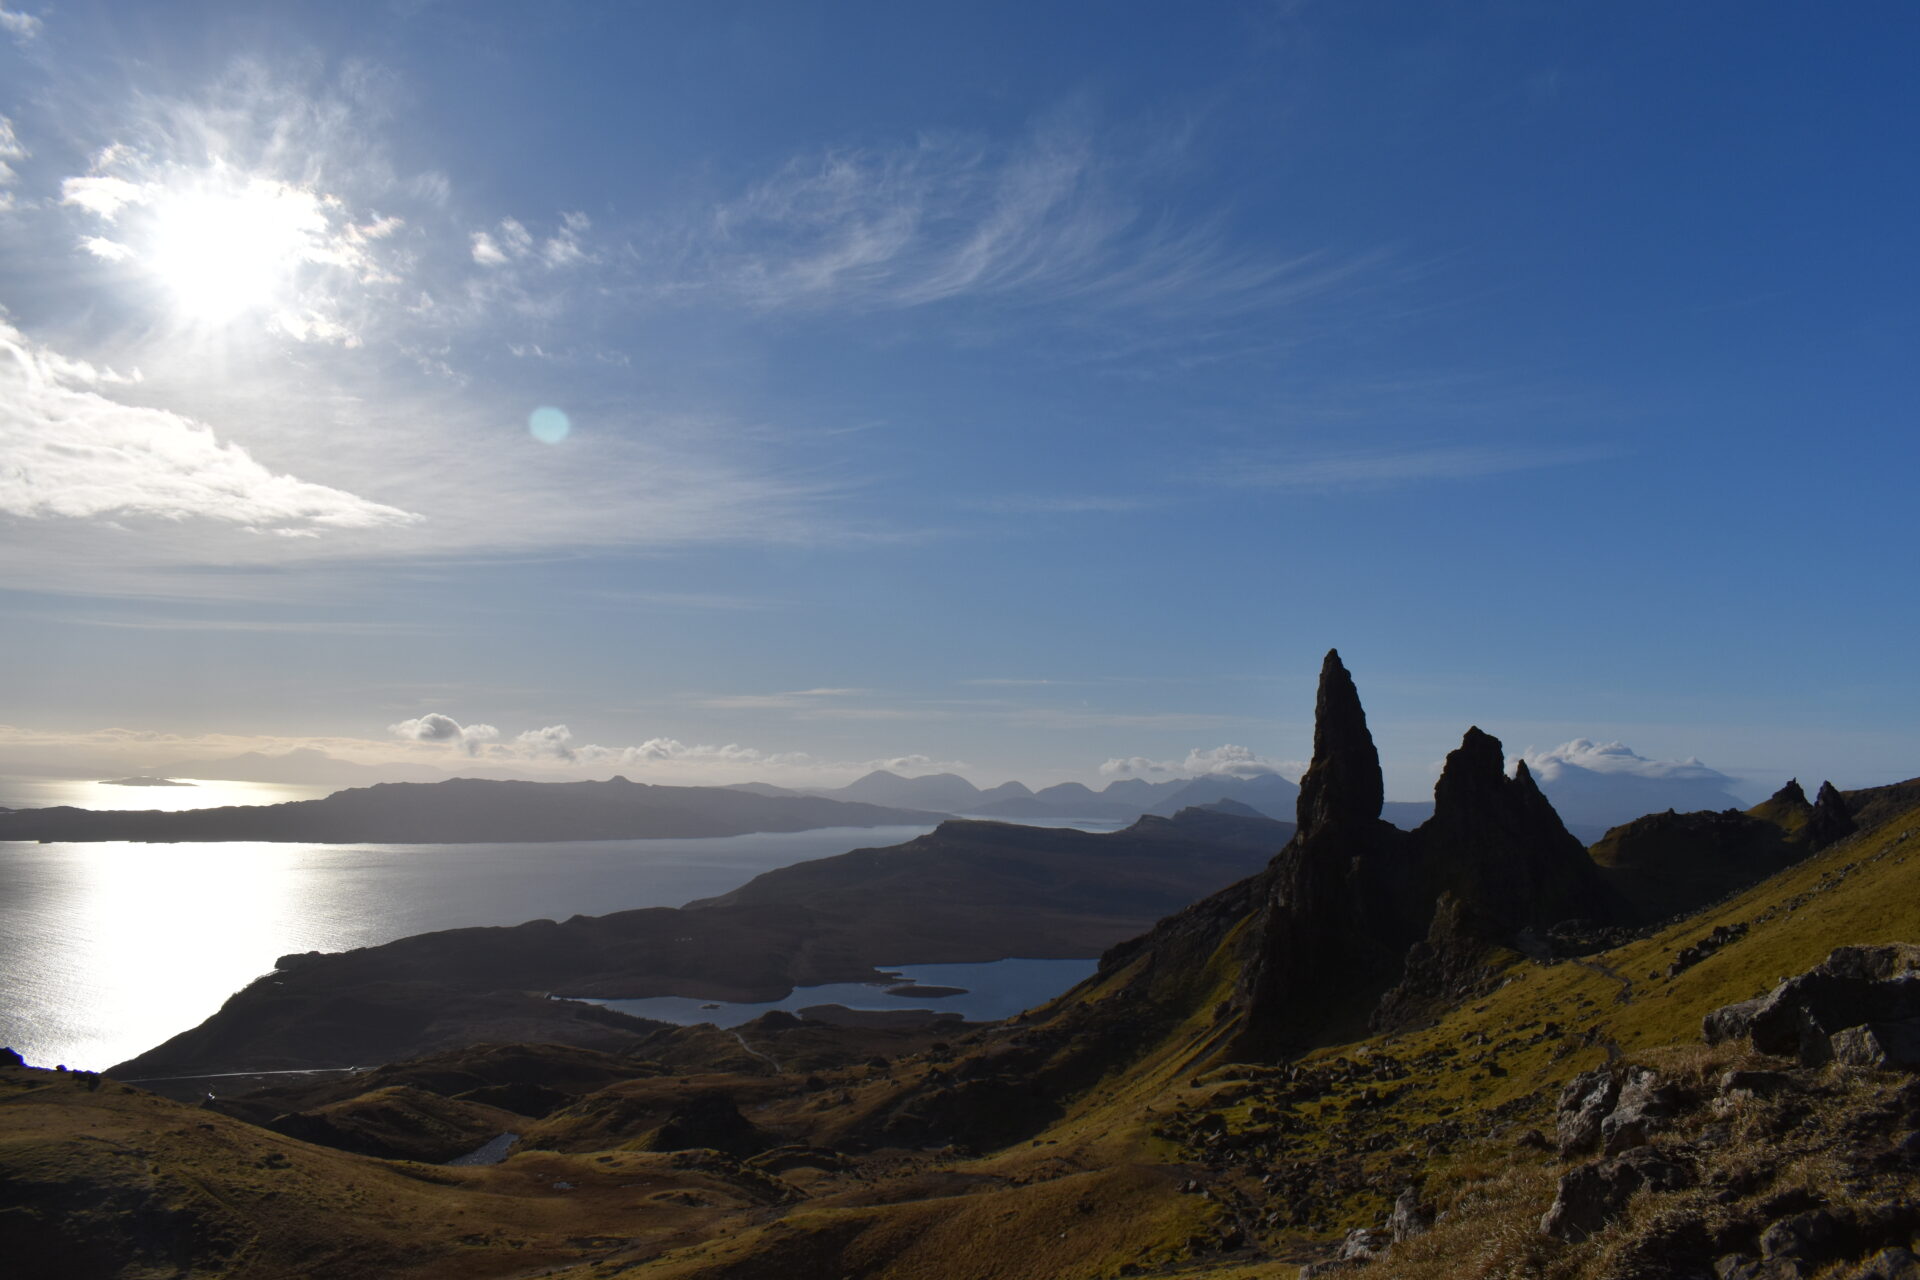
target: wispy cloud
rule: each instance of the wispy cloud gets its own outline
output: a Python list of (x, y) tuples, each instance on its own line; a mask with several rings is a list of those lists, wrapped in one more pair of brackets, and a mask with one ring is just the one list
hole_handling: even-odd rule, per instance
[(11, 616), (62, 625), (96, 627), (120, 630), (172, 632), (222, 632), (309, 635), (376, 636), (416, 635), (441, 629), (414, 621), (354, 621), (334, 619), (310, 619), (290, 620), (207, 617), (126, 617), (77, 614), (16, 613)]
[(1078, 683), (1052, 679), (988, 677), (967, 679), (960, 681), (963, 685), (997, 687), (1030, 687), (1051, 686), (1072, 683)]
[(30, 519), (139, 518), (215, 520), (259, 532), (311, 537), (330, 530), (365, 529), (414, 523), (419, 515), (335, 488), (272, 472), (235, 443), (221, 441), (210, 427), (167, 411), (120, 403), (95, 388), (125, 379), (37, 346), (11, 326), (0, 321), (0, 448), (8, 462), (0, 471), (0, 512)]
[(1572, 465), (1614, 456), (1614, 450), (1598, 447), (1541, 448), (1537, 447), (1440, 446), (1433, 447), (1276, 456), (1270, 455), (1244, 456), (1205, 471), (1204, 479), (1233, 485), (1298, 490), (1340, 490), (1377, 489), (1418, 482), (1460, 480), (1520, 471)]
[(857, 688), (815, 688), (811, 689), (767, 694), (722, 695), (693, 699), (691, 705), (705, 709), (726, 710), (793, 710), (820, 711), (825, 700), (863, 695), (871, 691)]
[[(8, 162), (27, 158), (31, 153), (19, 142), (12, 119), (0, 114), (0, 213), (12, 207), (14, 197), (10, 188), (16, 183), (18, 175)], [(7, 15), (0, 9), (0, 19)]]
[(1159, 504), (1154, 499), (1117, 495), (1078, 495), (1010, 494), (976, 501), (968, 504), (975, 509), (1004, 514), (1070, 515), (1075, 514), (1120, 514), (1137, 512)]
[(561, 213), (559, 228), (550, 236), (538, 241), (524, 224), (513, 218), (502, 219), (494, 228), (470, 233), (471, 257), (476, 264), (486, 267), (504, 267), (516, 263), (530, 263), (552, 269), (593, 261), (581, 239), (592, 226), (589, 216), (578, 211)]
[(1064, 112), (1008, 145), (967, 137), (929, 135), (893, 148), (841, 149), (801, 156), (715, 212), (706, 263), (722, 284), (761, 309), (898, 310), (972, 297), (1037, 307), (1095, 303), (1101, 311), (1214, 315), (1270, 308), (1320, 296), (1378, 265), (1378, 258), (1305, 252), (1289, 257), (1249, 254), (1233, 248), (1226, 228), (1216, 220), (1184, 220), (1168, 215), (1164, 191), (1175, 175), (1156, 170), (1152, 161), (1098, 144), (1092, 130)]

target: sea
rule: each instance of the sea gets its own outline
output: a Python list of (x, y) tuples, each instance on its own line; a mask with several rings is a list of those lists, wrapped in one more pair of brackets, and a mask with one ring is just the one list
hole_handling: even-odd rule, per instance
[[(928, 824), (684, 839), (433, 845), (260, 843), (0, 842), (0, 1040), (35, 1065), (100, 1070), (132, 1057), (205, 1020), (233, 993), (292, 952), (348, 950), (427, 931), (665, 906), (723, 893), (765, 871), (854, 849), (895, 845), (931, 830)], [(90, 781), (0, 777), (0, 807), (176, 808), (271, 803), (322, 796), (329, 789), (240, 782), (204, 782), (191, 787), (121, 787)], [(1036, 978), (1044, 969), (1029, 971), (1019, 988), (1038, 1003), (1082, 977), (1060, 968), (1056, 990)], [(1107, 831), (1117, 823), (1089, 823), (1072, 825)]]

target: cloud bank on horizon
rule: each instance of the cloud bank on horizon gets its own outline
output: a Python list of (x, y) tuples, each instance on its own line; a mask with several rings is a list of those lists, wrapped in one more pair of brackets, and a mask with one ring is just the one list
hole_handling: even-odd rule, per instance
[(1748, 807), (1735, 790), (1739, 781), (1694, 759), (1667, 761), (1647, 759), (1619, 741), (1597, 743), (1583, 737), (1544, 751), (1530, 749), (1513, 758), (1513, 763), (1524, 761), (1564, 821), (1575, 825), (1609, 827), (1649, 813), (1671, 809), (1683, 812)]

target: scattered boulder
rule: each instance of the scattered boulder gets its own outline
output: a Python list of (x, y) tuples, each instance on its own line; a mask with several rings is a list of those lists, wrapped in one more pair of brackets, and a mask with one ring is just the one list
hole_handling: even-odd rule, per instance
[(1848, 1280), (1920, 1280), (1920, 1258), (1906, 1248), (1890, 1247), (1871, 1258), (1850, 1276)]
[(1872, 1024), (1874, 1035), (1849, 1039), (1849, 1051), (1873, 1056), (1876, 1052), (1891, 1065), (1900, 1065), (1888, 1052), (1898, 1041), (1902, 1053), (1912, 1038), (1908, 1031), (1889, 1025), (1883, 1035), (1877, 1029), (1887, 1024), (1920, 1024), (1920, 946), (1899, 943), (1876, 946), (1837, 947), (1821, 965), (1782, 982), (1766, 997), (1716, 1009), (1703, 1020), (1703, 1034), (1710, 1044), (1746, 1037), (1760, 1053), (1798, 1057), (1804, 1065), (1819, 1065), (1834, 1057), (1833, 1037), (1839, 1032)]
[(1344, 1262), (1371, 1262), (1385, 1259), (1395, 1239), (1388, 1231), (1366, 1228), (1355, 1228), (1349, 1232), (1342, 1244), (1337, 1260)]
[(1431, 1207), (1422, 1203), (1417, 1188), (1410, 1186), (1401, 1191), (1387, 1222), (1387, 1230), (1395, 1244), (1427, 1233), (1433, 1225), (1434, 1213)]
[(1703, 1037), (1710, 1046), (1747, 1037), (1751, 1034), (1754, 1015), (1765, 1002), (1765, 996), (1718, 1007), (1704, 1016), (1702, 1029)]
[(1786, 1258), (1807, 1263), (1830, 1261), (1839, 1242), (1840, 1224), (1832, 1214), (1824, 1210), (1814, 1210), (1790, 1216), (1772, 1224), (1760, 1237), (1759, 1246), (1764, 1259)]
[(1355, 1228), (1347, 1234), (1338, 1253), (1332, 1258), (1300, 1267), (1297, 1273), (1299, 1280), (1309, 1280), (1338, 1273), (1387, 1258), (1393, 1243), (1393, 1237), (1388, 1231), (1365, 1228)]
[(1619, 1082), (1609, 1069), (1601, 1068), (1577, 1075), (1563, 1087), (1558, 1103), (1556, 1118), (1556, 1135), (1561, 1155), (1576, 1154), (1593, 1148), (1599, 1142), (1603, 1121), (1612, 1112), (1619, 1094)]
[(1570, 1243), (1579, 1243), (1603, 1228), (1623, 1211), (1634, 1194), (1642, 1189), (1677, 1190), (1690, 1184), (1693, 1176), (1688, 1168), (1652, 1147), (1642, 1145), (1610, 1159), (1579, 1166), (1561, 1177), (1556, 1199), (1540, 1223), (1542, 1233)]
[(1791, 1087), (1793, 1082), (1791, 1077), (1782, 1072), (1735, 1069), (1725, 1072), (1720, 1079), (1718, 1087), (1719, 1097), (1734, 1101), (1738, 1101), (1775, 1096)]
[(1630, 1068), (1618, 1092), (1618, 1101), (1599, 1127), (1606, 1155), (1615, 1155), (1648, 1142), (1655, 1131), (1665, 1126), (1677, 1112), (1683, 1099), (1678, 1089), (1661, 1081), (1655, 1072), (1645, 1068)]
[(1847, 1065), (1879, 1069), (1920, 1069), (1920, 1018), (1895, 1022), (1871, 1023), (1845, 1029), (1830, 1036), (1828, 1040), (1829, 1051), (1833, 1060)]

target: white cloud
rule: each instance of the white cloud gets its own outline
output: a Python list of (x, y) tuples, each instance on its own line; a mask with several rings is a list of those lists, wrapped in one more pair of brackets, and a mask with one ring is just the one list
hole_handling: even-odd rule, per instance
[(94, 256), (110, 262), (129, 262), (138, 257), (134, 250), (128, 245), (102, 237), (87, 237), (81, 241), (81, 247)]
[(1577, 739), (1545, 751), (1530, 749), (1516, 758), (1527, 763), (1531, 772), (1543, 783), (1561, 778), (1570, 768), (1610, 775), (1623, 775), (1653, 779), (1688, 779), (1730, 784), (1735, 780), (1694, 758), (1681, 761), (1657, 761), (1642, 756), (1620, 741), (1597, 743), (1588, 739)]
[(0, 30), (4, 30), (18, 43), (24, 44), (36, 39), (43, 27), (43, 22), (39, 17), (7, 8), (4, 4), (0, 4)]
[(470, 235), (471, 257), (476, 264), (489, 267), (504, 267), (514, 263), (533, 261), (553, 270), (589, 261), (593, 258), (582, 245), (581, 238), (591, 227), (591, 220), (585, 213), (564, 211), (560, 216), (560, 228), (551, 236), (539, 242), (523, 223), (513, 218), (502, 219), (494, 229), (475, 231)]
[[(62, 184), (62, 204), (81, 209), (111, 223), (125, 207), (148, 204), (157, 193), (145, 183), (135, 183), (124, 178), (97, 174), (66, 178)], [(127, 154), (123, 148), (110, 147), (99, 156), (95, 163), (116, 163)]]
[(508, 257), (490, 235), (484, 231), (471, 233), (471, 255), (474, 261), (482, 265), (494, 266), (503, 265), (508, 262)]
[(388, 725), (388, 732), (404, 740), (427, 743), (446, 742), (469, 757), (478, 756), (482, 745), (498, 738), (500, 732), (491, 725), (483, 724), (462, 725), (450, 717), (436, 712)]
[(571, 265), (589, 260), (589, 256), (581, 247), (579, 237), (590, 228), (591, 222), (586, 214), (578, 212), (562, 213), (562, 229), (543, 243), (540, 256), (551, 268)]
[(515, 746), (524, 753), (536, 757), (546, 756), (565, 761), (575, 760), (575, 750), (569, 745), (572, 735), (567, 726), (562, 724), (521, 732), (515, 739)]
[(225, 522), (254, 530), (297, 535), (408, 524), (420, 516), (331, 487), (272, 472), (235, 443), (221, 441), (209, 426), (164, 410), (118, 403), (92, 388), (129, 379), (41, 348), (0, 320), (0, 457), (0, 512), (27, 518), (155, 517), (170, 521), (195, 519)]
[(662, 735), (626, 747), (576, 743), (569, 727), (561, 723), (527, 730), (506, 738), (490, 724), (463, 724), (435, 711), (387, 726), (390, 734), (409, 743), (446, 744), (465, 756), (506, 768), (522, 767), (540, 776), (568, 776), (581, 769), (620, 771), (693, 785), (763, 778), (766, 774), (788, 776), (801, 783), (848, 779), (882, 767), (896, 771), (964, 768), (960, 762), (940, 761), (923, 754), (907, 754), (872, 760), (848, 761), (825, 758), (803, 751), (768, 751), (735, 743), (718, 744), (690, 743)]
[(328, 342), (351, 348), (362, 345), (360, 335), (334, 319), (311, 308), (283, 307), (273, 312), (267, 319), (266, 327), (269, 332), (278, 333), (302, 342)]
[(1192, 748), (1184, 759), (1175, 761), (1155, 760), (1142, 756), (1109, 759), (1098, 768), (1099, 775), (1111, 778), (1166, 778), (1223, 775), (1245, 778), (1277, 773), (1297, 779), (1306, 767), (1300, 762), (1276, 760), (1260, 756), (1245, 746), (1227, 744), (1210, 749)]

